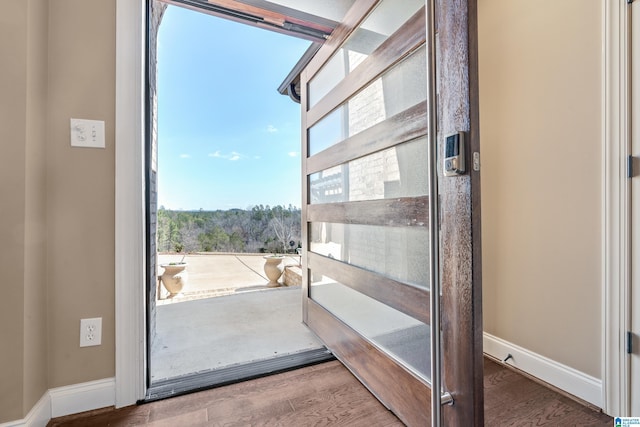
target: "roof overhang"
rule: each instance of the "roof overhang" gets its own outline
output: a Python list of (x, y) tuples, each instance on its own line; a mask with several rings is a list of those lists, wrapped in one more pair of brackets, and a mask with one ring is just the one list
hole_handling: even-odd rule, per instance
[(329, 36), (343, 15), (354, 0), (333, 0), (326, 2), (338, 5), (332, 9), (319, 8), (316, 0), (284, 1), (246, 0), (157, 0), (164, 3), (187, 8), (196, 11), (266, 29), (321, 43)]
[(300, 75), (302, 71), (307, 65), (322, 45), (321, 43), (312, 43), (278, 88), (278, 92), (283, 95), (287, 95), (295, 102), (300, 103)]
[(199, 12), (312, 41), (310, 46), (279, 87), (277, 92), (289, 96), (296, 102), (300, 102), (300, 74), (355, 1), (354, 0), (209, 0), (156, 0), (162, 3), (183, 7)]

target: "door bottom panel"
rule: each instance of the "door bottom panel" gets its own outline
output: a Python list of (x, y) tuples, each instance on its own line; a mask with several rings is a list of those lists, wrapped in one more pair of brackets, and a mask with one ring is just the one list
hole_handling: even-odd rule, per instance
[(430, 409), (431, 391), (430, 386), (419, 379), (380, 350), (368, 342), (352, 329), (332, 315), (324, 308), (312, 300), (308, 300), (308, 326), (317, 334), (323, 337), (323, 341), (332, 352), (382, 403), (399, 417), (406, 425), (430, 425)]

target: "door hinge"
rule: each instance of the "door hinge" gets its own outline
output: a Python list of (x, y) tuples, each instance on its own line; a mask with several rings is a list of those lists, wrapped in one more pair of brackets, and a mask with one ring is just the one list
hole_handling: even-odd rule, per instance
[(632, 178), (635, 176), (634, 173), (634, 157), (630, 155), (629, 155), (627, 159), (627, 178)]
[(630, 331), (627, 332), (626, 346), (626, 350), (627, 354), (632, 354), (633, 352), (633, 333)]

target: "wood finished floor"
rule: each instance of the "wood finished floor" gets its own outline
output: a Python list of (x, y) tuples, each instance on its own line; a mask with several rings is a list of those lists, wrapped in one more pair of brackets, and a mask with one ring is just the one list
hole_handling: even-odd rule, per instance
[(582, 427), (591, 426), (613, 426), (613, 418), (596, 411), (533, 381), (512, 370), (485, 358), (484, 369), (485, 407), (485, 425), (489, 427), (533, 426), (578, 426)]
[[(337, 360), (294, 371), (143, 405), (119, 409), (108, 409), (54, 419), (47, 427), (116, 426), (133, 426), (140, 425), (160, 427), (203, 426), (324, 426), (328, 425), (349, 426), (402, 426), (401, 422), (381, 405)], [(611, 419), (491, 361), (485, 359), (485, 426), (612, 426)]]

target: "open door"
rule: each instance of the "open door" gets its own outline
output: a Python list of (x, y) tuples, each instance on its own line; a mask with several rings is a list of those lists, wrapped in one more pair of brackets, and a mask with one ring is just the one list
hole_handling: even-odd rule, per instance
[[(442, 419), (447, 426), (483, 425), (479, 214), (479, 165), (477, 115), (476, 95), (475, 59), (469, 52), (475, 52), (475, 2), (442, 0), (435, 6), (422, 0), (404, 0), (401, 7), (394, 0), (363, 0), (356, 3), (301, 75), (303, 182), (303, 285), (305, 322), (327, 346), (399, 419), (411, 426), (439, 425)], [(467, 144), (456, 146), (467, 156), (466, 170), (443, 178), (445, 136), (461, 133)]]

